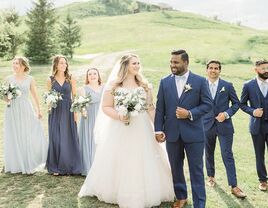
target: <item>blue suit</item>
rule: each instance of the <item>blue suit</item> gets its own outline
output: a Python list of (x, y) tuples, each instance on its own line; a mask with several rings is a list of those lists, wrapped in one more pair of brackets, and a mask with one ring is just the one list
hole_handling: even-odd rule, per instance
[[(155, 121), (155, 131), (163, 131), (166, 136), (166, 146), (173, 178), (174, 189), (177, 199), (187, 199), (187, 189), (183, 171), (184, 151), (186, 152), (189, 166), (194, 207), (198, 208), (205, 207), (206, 196), (205, 191), (203, 168), (204, 135), (203, 121), (202, 116), (210, 110), (212, 106), (212, 101), (207, 84), (205, 79), (190, 72), (186, 83), (190, 85), (191, 89), (187, 91), (184, 90), (179, 99), (175, 81), (175, 76), (172, 74), (162, 79), (160, 83), (157, 99)], [(176, 114), (176, 107), (181, 107), (190, 111), (192, 116), (192, 120), (188, 119), (177, 119)]]
[[(250, 115), (250, 121), (249, 125), (250, 131), (254, 146), (256, 162), (256, 167), (260, 183), (261, 182), (267, 182), (267, 172), (264, 159), (265, 155), (265, 142), (268, 147), (268, 93), (265, 98), (260, 90), (256, 79), (252, 79), (254, 80), (249, 81), (244, 84), (241, 96), (240, 107), (242, 110)], [(263, 108), (263, 114), (261, 118), (253, 117), (253, 113), (256, 108)]]
[[(215, 168), (214, 155), (216, 143), (216, 138), (219, 138), (220, 145), (222, 158), (227, 172), (228, 184), (233, 187), (237, 185), (236, 171), (234, 158), (232, 150), (233, 138), (234, 130), (231, 118), (239, 109), (239, 100), (232, 84), (221, 79), (219, 79), (218, 86), (215, 97), (213, 102), (213, 106), (209, 113), (204, 116), (204, 123), (206, 139), (205, 144), (206, 166), (207, 171), (207, 175), (213, 177), (215, 176)], [(230, 117), (222, 122), (218, 122), (215, 118), (220, 112), (226, 112)]]

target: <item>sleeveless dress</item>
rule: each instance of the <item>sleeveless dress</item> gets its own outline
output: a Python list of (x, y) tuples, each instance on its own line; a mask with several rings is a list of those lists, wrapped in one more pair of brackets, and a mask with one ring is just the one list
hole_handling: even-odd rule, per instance
[(7, 107), (5, 111), (4, 126), (4, 158), (5, 172), (31, 174), (43, 167), (43, 169), (45, 164), (47, 153), (47, 141), (45, 137), (44, 131), (42, 127), (41, 122), (37, 117), (35, 113), (32, 105), (29, 98), (30, 86), (32, 79), (32, 77), (27, 74), (25, 79), (21, 81), (17, 81), (14, 76), (9, 76), (6, 80), (14, 85), (19, 87), (22, 93), (21, 96), (11, 101), (10, 107)]
[(49, 145), (47, 161), (46, 165), (49, 173), (58, 173), (61, 175), (81, 174), (81, 162), (77, 131), (77, 127), (74, 118), (74, 113), (69, 111), (72, 103), (71, 96), (71, 85), (69, 82), (65, 81), (62, 86), (51, 76), (52, 89), (56, 90), (56, 91), (61, 93), (63, 100), (61, 100), (57, 103), (57, 107), (52, 109), (48, 119), (49, 139)]
[[(110, 119), (105, 127), (104, 140), (103, 144), (97, 146), (94, 162), (79, 193), (79, 197), (86, 196), (97, 196), (99, 200), (108, 203), (117, 204), (121, 207), (128, 208), (140, 208), (156, 206), (160, 205), (164, 201), (174, 201), (174, 195), (171, 172), (166, 155), (162, 148), (155, 140), (153, 125), (147, 112), (141, 112), (136, 116), (131, 118), (128, 126), (117, 120)], [(120, 87), (115, 90), (120, 90)]]
[(99, 107), (102, 94), (103, 90), (103, 86), (99, 92), (97, 92), (88, 86), (84, 86), (85, 94), (85, 96), (90, 95), (92, 100), (91, 101), (87, 108), (87, 116), (86, 120), (85, 118), (81, 116), (79, 128), (79, 141), (81, 153), (82, 169), (81, 173), (86, 176), (93, 162), (94, 157), (95, 153), (95, 143), (93, 133), (96, 118)]

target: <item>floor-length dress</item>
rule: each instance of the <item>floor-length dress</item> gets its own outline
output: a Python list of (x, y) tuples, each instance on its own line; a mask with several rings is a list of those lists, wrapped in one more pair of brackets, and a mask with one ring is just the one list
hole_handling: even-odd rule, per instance
[[(173, 201), (174, 195), (171, 173), (167, 158), (162, 148), (155, 140), (153, 125), (146, 111), (134, 117), (131, 117), (129, 125), (124, 125), (121, 121), (110, 119), (105, 125), (105, 131), (102, 135), (104, 138), (103, 144), (97, 146), (94, 162), (79, 193), (79, 197), (86, 196), (97, 196), (99, 200), (109, 203), (113, 203), (125, 208), (140, 208), (158, 206), (163, 201)], [(115, 89), (120, 90), (121, 88)]]
[(71, 82), (66, 81), (61, 85), (51, 76), (52, 89), (56, 90), (56, 91), (61, 93), (63, 100), (61, 100), (57, 103), (57, 107), (52, 109), (48, 119), (49, 135), (49, 145), (47, 161), (46, 165), (49, 173), (58, 173), (62, 175), (81, 174), (81, 163), (79, 145), (78, 137), (77, 132), (77, 128), (76, 124), (74, 120), (74, 113), (70, 112), (71, 102)]
[(81, 153), (82, 169), (81, 173), (83, 174), (81, 175), (87, 175), (90, 168), (93, 162), (94, 157), (95, 153), (95, 143), (93, 134), (94, 132), (94, 127), (97, 114), (98, 111), (103, 90), (103, 87), (98, 91), (93, 90), (92, 88), (86, 85), (85, 87), (84, 85), (85, 94), (86, 96), (90, 95), (91, 97), (91, 101), (87, 108), (87, 118), (85, 118), (81, 116), (80, 124), (79, 125), (79, 141)]
[(21, 96), (11, 101), (10, 107), (6, 107), (5, 113), (4, 124), (4, 158), (5, 172), (31, 174), (33, 173), (43, 166), (43, 169), (46, 160), (48, 144), (40, 121), (35, 113), (32, 105), (29, 99), (30, 85), (31, 85), (32, 77), (26, 74), (26, 78), (20, 81), (17, 81), (14, 75), (7, 77), (7, 81), (12, 84), (19, 87), (21, 92), (22, 92)]

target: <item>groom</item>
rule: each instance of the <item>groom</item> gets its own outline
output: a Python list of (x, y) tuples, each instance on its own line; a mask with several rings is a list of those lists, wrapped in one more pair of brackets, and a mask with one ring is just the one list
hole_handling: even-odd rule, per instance
[(209, 92), (208, 85), (205, 79), (193, 73), (188, 70), (189, 58), (185, 50), (176, 50), (171, 53), (170, 67), (172, 74), (165, 77), (161, 80), (157, 97), (155, 121), (155, 128), (156, 140), (163, 143), (166, 139), (166, 147), (171, 167), (175, 194), (177, 199), (172, 208), (183, 208), (187, 203), (187, 190), (183, 168), (185, 152), (188, 160), (190, 175), (194, 208), (204, 208), (206, 199), (204, 179), (203, 168), (204, 136), (204, 130), (202, 116), (206, 114), (212, 107), (212, 99)]

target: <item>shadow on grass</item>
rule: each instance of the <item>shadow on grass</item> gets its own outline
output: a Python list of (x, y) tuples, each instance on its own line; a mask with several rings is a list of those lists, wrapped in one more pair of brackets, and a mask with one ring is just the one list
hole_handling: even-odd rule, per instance
[[(219, 195), (224, 203), (225, 203), (227, 207), (238, 208), (246, 207), (247, 208), (254, 208), (254, 206), (246, 199), (248, 198), (243, 199), (239, 199), (236, 200), (228, 194), (218, 185), (216, 185), (214, 189)], [(240, 203), (236, 202), (238, 200), (240, 201)]]
[[(57, 177), (50, 175), (45, 172), (39, 172), (32, 175), (12, 174), (0, 174), (0, 207), (17, 207), (21, 208), (28, 207), (38, 207), (61, 208), (77, 208), (75, 207), (84, 208), (114, 208), (119, 207), (116, 205), (108, 204), (100, 201), (95, 197), (88, 197), (78, 198), (78, 193), (86, 177), (78, 176), (57, 176)], [(172, 207), (172, 203), (162, 203), (159, 207), (164, 208), (168, 208)]]

